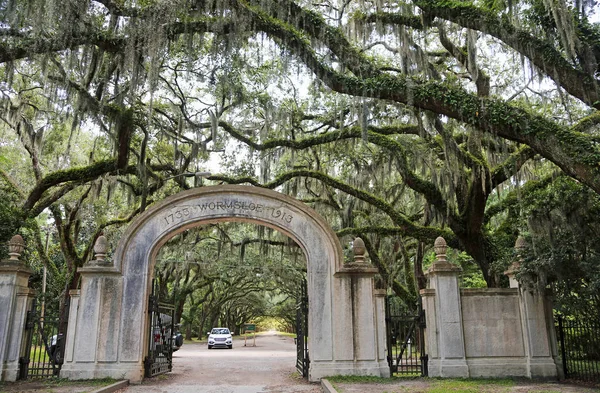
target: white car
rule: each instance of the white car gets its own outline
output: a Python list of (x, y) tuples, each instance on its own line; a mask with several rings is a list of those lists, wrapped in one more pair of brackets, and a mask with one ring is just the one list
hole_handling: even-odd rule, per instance
[(229, 349), (233, 348), (232, 336), (230, 330), (227, 328), (222, 328), (213, 328), (208, 334), (208, 349), (212, 349), (214, 347), (225, 347)]

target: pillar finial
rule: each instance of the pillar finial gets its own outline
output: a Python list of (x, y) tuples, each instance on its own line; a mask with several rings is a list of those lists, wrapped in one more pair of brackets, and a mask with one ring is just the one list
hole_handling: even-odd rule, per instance
[(519, 283), (516, 278), (516, 274), (519, 270), (522, 259), (522, 252), (526, 249), (527, 245), (525, 240), (520, 234), (515, 241), (514, 249), (517, 255), (514, 261), (508, 268), (504, 273), (509, 279), (509, 286), (512, 288), (519, 288)]
[(95, 260), (99, 262), (103, 262), (105, 260), (107, 251), (108, 249), (108, 244), (107, 239), (104, 235), (100, 235), (97, 239), (94, 246)]
[(436, 254), (436, 262), (434, 263), (447, 263), (446, 254), (447, 247), (448, 247), (446, 242), (444, 238), (440, 236), (440, 237), (436, 238), (436, 239), (434, 243), (434, 250)]
[(24, 241), (21, 235), (16, 235), (12, 237), (8, 243), (10, 260), (15, 261), (19, 260), (19, 258), (21, 255), (24, 249)]
[(525, 239), (520, 235), (519, 235), (516, 240), (515, 243), (514, 248), (517, 252), (520, 255), (527, 246)]
[(354, 262), (357, 263), (365, 263), (365, 258), (366, 248), (363, 240), (359, 237), (357, 237), (353, 242), (353, 246)]

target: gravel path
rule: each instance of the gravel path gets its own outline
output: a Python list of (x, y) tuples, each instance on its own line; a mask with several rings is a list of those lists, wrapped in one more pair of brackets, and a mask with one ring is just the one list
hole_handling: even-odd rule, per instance
[(216, 349), (208, 350), (205, 344), (185, 344), (174, 356), (174, 372), (155, 378), (146, 380), (143, 384), (129, 387), (123, 390), (124, 393), (190, 393), (194, 392), (219, 393), (259, 393), (266, 392), (289, 393), (322, 393), (320, 384), (311, 384), (298, 377), (295, 372), (296, 348), (292, 338), (283, 336), (269, 335), (256, 336), (256, 347), (250, 346), (245, 347), (242, 339), (234, 340), (234, 349)]

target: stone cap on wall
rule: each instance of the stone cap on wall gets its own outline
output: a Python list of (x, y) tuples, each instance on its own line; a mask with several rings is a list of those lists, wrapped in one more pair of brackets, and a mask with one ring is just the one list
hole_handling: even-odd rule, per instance
[(0, 272), (5, 273), (15, 273), (32, 274), (33, 272), (23, 261), (17, 260), (6, 259), (0, 261)]
[(445, 261), (446, 262), (436, 262), (427, 270), (425, 274), (429, 275), (441, 273), (446, 273), (459, 274), (462, 270), (462, 268), (449, 262)]
[(436, 292), (436, 290), (432, 288), (425, 288), (427, 289), (422, 289), (419, 291), (420, 295), (424, 297), (435, 296)]
[(374, 291), (373, 292), (376, 297), (383, 297), (387, 296), (387, 290), (385, 289), (374, 289)]
[(123, 273), (112, 265), (104, 266), (106, 265), (93, 265), (88, 263), (81, 267), (77, 269), (77, 272), (83, 274), (94, 274), (94, 273), (110, 275), (114, 275), (116, 274), (120, 275)]
[(518, 296), (519, 292), (518, 288), (461, 288), (460, 290), (461, 296)]
[(351, 262), (343, 265), (343, 267), (333, 275), (337, 277), (342, 276), (350, 275), (359, 276), (374, 276), (380, 271), (376, 268), (371, 265), (364, 263), (357, 263)]

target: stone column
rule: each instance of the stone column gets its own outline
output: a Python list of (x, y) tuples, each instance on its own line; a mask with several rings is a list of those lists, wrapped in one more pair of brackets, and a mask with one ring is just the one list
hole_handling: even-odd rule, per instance
[[(427, 347), (437, 349), (434, 353), (429, 353), (428, 371), (430, 377), (469, 377), (469, 369), (466, 361), (464, 333), (463, 326), (458, 275), (463, 269), (446, 261), (446, 252), (447, 246), (445, 241), (441, 236), (435, 240), (434, 247), (436, 254), (436, 260), (426, 273), (429, 283), (429, 288), (421, 293), (427, 297), (424, 302), (427, 318)], [(430, 319), (429, 314), (434, 314), (435, 320)], [(433, 293), (435, 297), (431, 300)]]
[(18, 378), (19, 366), (19, 359), (22, 355), (23, 339), (27, 313), (33, 301), (34, 291), (28, 287), (28, 281), (32, 271), (19, 258), (24, 247), (24, 243), (21, 235), (16, 235), (9, 241), (9, 259), (0, 261), (0, 381), (14, 381)]
[[(387, 362), (387, 335), (385, 315), (385, 305), (387, 293), (386, 289), (375, 289), (374, 293), (376, 306), (376, 318), (377, 348), (378, 360), (380, 364), (388, 367), (388, 373), (389, 371), (389, 366)], [(390, 375), (385, 375), (383, 376), (387, 377)]]
[(522, 261), (522, 254), (526, 246), (525, 240), (520, 235), (514, 245), (517, 255), (516, 260), (505, 273), (509, 278), (511, 288), (519, 288), (520, 311), (523, 335), (527, 360), (527, 376), (531, 378), (557, 378), (558, 374), (557, 369), (559, 367), (555, 361), (556, 353), (556, 337), (554, 333), (552, 314), (548, 313), (549, 301), (544, 293), (535, 293), (521, 286), (515, 278), (515, 274), (518, 270)]
[(118, 364), (119, 322), (121, 318), (122, 286), (122, 276), (119, 270), (114, 267), (113, 263), (105, 260), (107, 248), (107, 242), (105, 236), (99, 236), (94, 247), (95, 259), (88, 262), (77, 271), (81, 274), (81, 290), (75, 296), (71, 304), (71, 312), (69, 318), (69, 332), (67, 336), (65, 352), (65, 361), (61, 370), (61, 377), (77, 380), (110, 377), (117, 375), (131, 375), (130, 370), (134, 369), (139, 381), (143, 376), (143, 366), (141, 362), (133, 364)]
[(77, 314), (79, 307), (79, 301), (81, 293), (81, 290), (77, 289), (75, 290), (70, 290), (69, 293), (70, 298), (69, 309), (69, 318), (65, 344), (65, 351), (63, 359), (64, 363), (71, 362), (73, 361), (74, 343), (75, 337), (78, 330), (77, 323)]
[(374, 277), (379, 271), (365, 261), (366, 248), (362, 239), (356, 238), (353, 243), (354, 261), (345, 264), (335, 275), (343, 280), (347, 281), (350, 289), (351, 305), (351, 319), (353, 359), (347, 362), (346, 369), (340, 372), (349, 375), (371, 375), (389, 377), (389, 368), (385, 356), (385, 350), (380, 354), (380, 350), (385, 347), (385, 332), (381, 336), (378, 327), (385, 326), (385, 316), (382, 308), (382, 304), (378, 304), (374, 286)]

